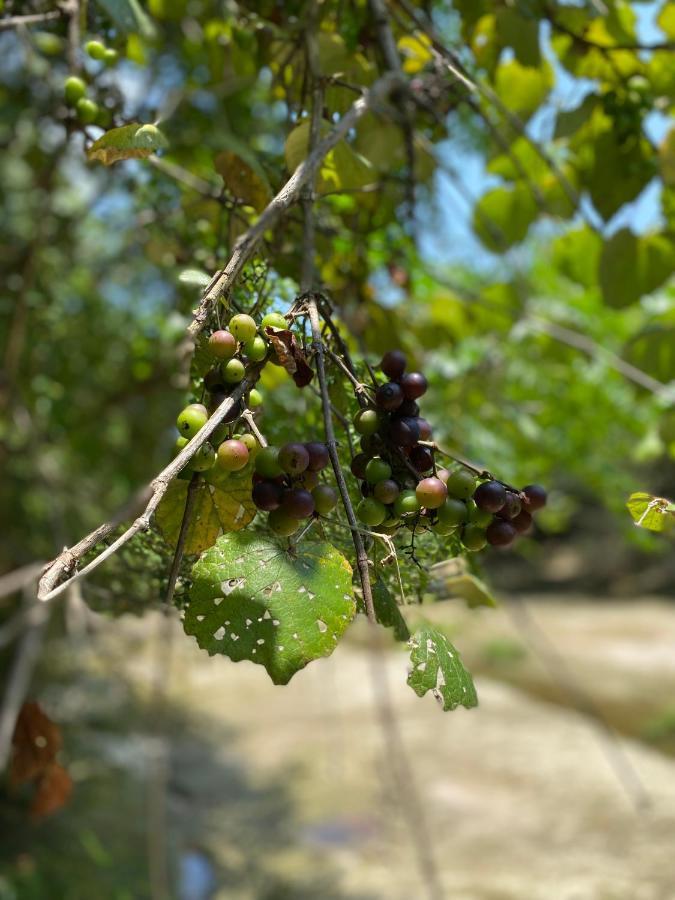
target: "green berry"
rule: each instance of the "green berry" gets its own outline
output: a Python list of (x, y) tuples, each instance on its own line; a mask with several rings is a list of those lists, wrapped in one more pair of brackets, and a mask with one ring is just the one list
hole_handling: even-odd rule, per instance
[(254, 435), (249, 433), (245, 433), (238, 438), (247, 447), (250, 457), (254, 455), (261, 449), (260, 445)]
[(210, 443), (206, 442), (196, 452), (190, 460), (187, 467), (194, 472), (201, 472), (209, 470), (215, 465), (216, 459), (216, 454)]
[(255, 459), (255, 468), (256, 472), (266, 478), (275, 478), (283, 474), (283, 470), (278, 461), (279, 448), (273, 446), (269, 446), (260, 450)]
[(400, 493), (393, 506), (393, 512), (396, 517), (402, 517), (418, 513), (421, 507), (414, 490), (405, 490)]
[(279, 330), (286, 330), (288, 327), (288, 322), (282, 314), (277, 312), (270, 312), (265, 315), (262, 320), (261, 325), (262, 328), (270, 327)]
[(338, 502), (338, 494), (333, 488), (325, 484), (319, 484), (311, 492), (314, 500), (316, 512), (322, 515), (326, 515), (332, 511)]
[(90, 99), (84, 97), (77, 101), (75, 107), (78, 118), (82, 124), (93, 124), (96, 120), (99, 114), (99, 107), (97, 103)]
[(356, 509), (356, 513), (359, 519), (367, 525), (372, 527), (381, 525), (388, 516), (386, 506), (373, 498), (365, 498), (359, 504)]
[(458, 499), (468, 500), (472, 495), (476, 486), (476, 479), (467, 469), (461, 468), (451, 473), (446, 482), (449, 495)]
[(189, 442), (189, 438), (183, 436), (179, 436), (176, 440), (174, 448), (176, 456)]
[(365, 478), (368, 483), (374, 485), (382, 481), (389, 479), (392, 473), (391, 466), (384, 460), (376, 456), (368, 462), (365, 469)]
[(250, 409), (257, 408), (261, 406), (263, 402), (263, 398), (261, 393), (257, 389), (253, 388), (249, 391), (248, 405)]
[(358, 412), (355, 416), (353, 421), (356, 431), (363, 435), (372, 435), (378, 430), (380, 422), (377, 412), (373, 409), (365, 409)]
[(487, 540), (485, 530), (476, 524), (470, 523), (463, 528), (461, 540), (464, 547), (471, 551), (478, 551), (484, 548), (487, 544)]
[(437, 509), (438, 521), (444, 526), (455, 527), (467, 521), (468, 513), (467, 507), (464, 502), (453, 497), (448, 497), (442, 505)]
[(217, 455), (218, 465), (226, 471), (238, 471), (244, 468), (247, 464), (249, 460), (249, 451), (246, 445), (240, 440), (234, 439), (224, 441), (218, 448)]
[(233, 358), (223, 365), (221, 367), (221, 371), (224, 381), (228, 384), (236, 384), (242, 381), (245, 375), (245, 368), (242, 362), (238, 358)]
[(50, 32), (33, 32), (33, 39), (39, 51), (48, 56), (54, 56), (60, 54), (63, 50), (64, 41), (59, 36)]
[(103, 60), (106, 65), (111, 66), (117, 63), (119, 56), (118, 51), (114, 49), (110, 48), (106, 48)]
[(399, 518), (390, 517), (385, 520), (381, 525), (377, 527), (378, 532), (391, 535), (395, 533), (400, 526), (401, 522)]
[(250, 316), (246, 314), (238, 314), (233, 316), (229, 323), (229, 330), (235, 336), (237, 340), (244, 343), (253, 340), (257, 332), (257, 326), (254, 319)]
[(267, 343), (260, 335), (256, 335), (252, 340), (248, 341), (244, 344), (244, 352), (245, 354), (251, 362), (259, 362), (263, 360), (267, 353)]
[(181, 435), (190, 439), (201, 429), (208, 419), (208, 413), (205, 407), (201, 404), (194, 403), (187, 406), (178, 416), (176, 424)]
[(97, 40), (90, 40), (85, 45), (85, 51), (91, 58), (99, 61), (105, 59), (106, 49), (104, 44)]
[(66, 100), (70, 105), (75, 106), (79, 100), (83, 98), (86, 92), (86, 84), (82, 79), (76, 76), (69, 76), (64, 83), (64, 91)]
[(291, 517), (283, 510), (280, 508), (270, 512), (268, 516), (268, 524), (271, 530), (276, 534), (280, 536), (287, 537), (291, 535), (297, 531), (300, 525), (300, 520)]
[(480, 526), (478, 527), (486, 528), (492, 520), (493, 514), (487, 510), (480, 509), (473, 500), (468, 500), (467, 503), (468, 521), (473, 524)]

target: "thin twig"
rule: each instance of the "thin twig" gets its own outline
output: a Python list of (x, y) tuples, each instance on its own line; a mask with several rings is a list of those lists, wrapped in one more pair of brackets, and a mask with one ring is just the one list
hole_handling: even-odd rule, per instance
[(177, 580), (184, 554), (184, 550), (188, 531), (191, 522), (198, 491), (201, 481), (200, 473), (194, 472), (189, 483), (178, 537), (170, 571), (164, 601), (164, 607), (171, 608)]
[(0, 19), (0, 30), (8, 30), (14, 28), (35, 24), (40, 24), (49, 21), (60, 19), (64, 13), (59, 9), (39, 14), (34, 14), (19, 16), (14, 16)]
[(35, 581), (44, 569), (45, 562), (32, 562), (0, 576), (0, 599), (11, 596), (32, 582)]
[(253, 415), (249, 409), (245, 409), (241, 416), (247, 423), (252, 433), (262, 448), (266, 447), (268, 444), (267, 440), (258, 428)]

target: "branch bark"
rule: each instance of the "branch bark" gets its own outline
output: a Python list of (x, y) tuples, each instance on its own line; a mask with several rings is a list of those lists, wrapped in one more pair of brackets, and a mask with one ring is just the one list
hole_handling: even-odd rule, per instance
[(25, 15), (21, 16), (16, 16), (0, 19), (0, 30), (8, 30), (14, 28), (35, 24), (39, 24), (61, 18), (64, 13), (60, 10), (55, 10), (46, 13)]

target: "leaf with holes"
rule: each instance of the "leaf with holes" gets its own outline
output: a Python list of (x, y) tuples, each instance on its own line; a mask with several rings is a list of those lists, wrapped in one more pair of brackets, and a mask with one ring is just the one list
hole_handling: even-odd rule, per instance
[(97, 140), (87, 151), (88, 160), (97, 160), (106, 165), (111, 165), (118, 161), (136, 158), (146, 158), (150, 156), (158, 149), (165, 148), (168, 144), (167, 140), (159, 129), (155, 125), (135, 123), (109, 130)]
[[(184, 553), (197, 555), (213, 545), (220, 532), (237, 531), (247, 526), (255, 516), (256, 509), (251, 498), (251, 473), (248, 469), (240, 472), (212, 476), (217, 485), (202, 481), (198, 487), (191, 522), (188, 528)], [(155, 521), (164, 539), (174, 547), (178, 538), (187, 496), (188, 481), (177, 479), (171, 483), (156, 512)]]
[(665, 498), (656, 497), (644, 492), (637, 492), (630, 495), (626, 505), (636, 525), (651, 531), (661, 532), (669, 530), (675, 526), (675, 503)]
[[(383, 626), (392, 628), (395, 640), (404, 642), (410, 639), (410, 633), (407, 624), (400, 611), (398, 604), (386, 585), (382, 580), (379, 579), (372, 584), (373, 603), (377, 622)], [(360, 596), (358, 602), (359, 611), (365, 613), (365, 604)]]
[(454, 709), (459, 705), (469, 708), (477, 706), (478, 702), (473, 679), (462, 663), (458, 652), (446, 637), (437, 629), (428, 626), (419, 630), (410, 640), (412, 669), (408, 677), (408, 683), (419, 696), (424, 696), (430, 689), (445, 711)]
[(183, 627), (210, 655), (224, 654), (234, 661), (248, 660), (264, 666), (275, 684), (285, 684), (301, 669), (314, 659), (331, 654), (355, 613), (351, 567), (345, 557), (333, 546), (324, 542), (305, 542), (288, 551), (275, 542), (250, 533), (224, 534), (196, 563), (192, 571), (193, 582)]

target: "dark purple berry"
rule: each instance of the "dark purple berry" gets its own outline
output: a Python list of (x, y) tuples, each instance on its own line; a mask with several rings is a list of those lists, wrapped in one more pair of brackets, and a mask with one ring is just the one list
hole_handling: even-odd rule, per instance
[(430, 423), (425, 419), (418, 416), (416, 420), (420, 431), (420, 440), (427, 441), (431, 439), (432, 435), (432, 429)]
[(311, 493), (303, 488), (293, 488), (283, 492), (281, 503), (281, 508), (289, 517), (296, 518), (304, 518), (313, 514), (315, 507), (314, 499)]
[(403, 400), (403, 393), (401, 387), (394, 382), (388, 382), (378, 387), (375, 397), (375, 401), (378, 408), (382, 410), (392, 412), (399, 408)]
[(280, 507), (283, 490), (280, 485), (272, 481), (267, 480), (263, 480), (253, 485), (252, 496), (253, 501), (258, 508), (265, 511), (271, 511)]
[(374, 487), (373, 494), (378, 501), (385, 504), (391, 504), (396, 500), (400, 493), (399, 485), (392, 479), (386, 479), (377, 483)]
[(371, 457), (365, 453), (358, 453), (353, 459), (351, 465), (351, 471), (354, 476), (361, 479), (365, 478), (365, 468)]
[(524, 503), (528, 512), (533, 512), (544, 507), (547, 501), (547, 494), (544, 488), (536, 484), (532, 484), (523, 488), (521, 493), (525, 495)]
[(518, 495), (507, 490), (504, 504), (498, 513), (499, 517), (506, 520), (510, 520), (516, 517), (521, 511), (522, 505)]
[(411, 449), (410, 457), (409, 457), (412, 464), (418, 472), (424, 473), (432, 469), (434, 460), (433, 454), (429, 448), (417, 445)]
[(407, 373), (401, 380), (401, 387), (406, 398), (415, 400), (422, 396), (426, 391), (428, 386), (426, 378), (420, 373)]
[(399, 350), (393, 350), (385, 353), (380, 364), (380, 369), (387, 377), (392, 379), (399, 378), (403, 375), (407, 364), (407, 359), (404, 353)]
[(308, 470), (316, 472), (321, 470), (328, 466), (330, 459), (328, 449), (325, 443), (319, 442), (308, 442), (304, 445), (309, 455), (309, 459)]
[(419, 439), (419, 428), (415, 419), (407, 417), (392, 421), (390, 431), (391, 438), (395, 444), (401, 447), (412, 447)]
[(278, 460), (279, 464), (283, 470), (289, 474), (294, 475), (300, 474), (308, 468), (310, 458), (309, 453), (304, 444), (292, 442), (284, 445), (279, 449)]
[(408, 399), (404, 399), (401, 405), (397, 411), (397, 415), (404, 417), (409, 417), (416, 418), (419, 414), (419, 405), (414, 400)]
[(491, 513), (497, 513), (505, 506), (507, 494), (504, 486), (500, 483), (496, 481), (486, 481), (478, 486), (474, 492), (473, 498), (478, 508)]
[(511, 524), (519, 534), (525, 534), (531, 529), (533, 520), (531, 514), (525, 510), (523, 510), (511, 520)]
[(226, 393), (227, 389), (223, 380), (219, 366), (216, 368), (212, 369), (207, 372), (204, 378), (204, 385), (209, 392), (215, 392)]
[(486, 528), (486, 535), (488, 543), (493, 546), (507, 546), (511, 544), (515, 538), (517, 534), (516, 528), (510, 522), (497, 518)]

